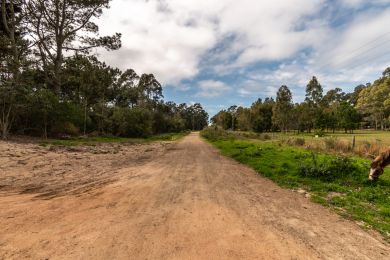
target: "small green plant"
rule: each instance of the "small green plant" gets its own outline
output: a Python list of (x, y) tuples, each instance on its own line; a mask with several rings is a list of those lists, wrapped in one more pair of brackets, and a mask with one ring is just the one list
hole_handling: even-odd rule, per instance
[(285, 140), (284, 139), (284, 143), (289, 144), (287, 145), (303, 146), (305, 145), (305, 139), (303, 138), (297, 138), (291, 137), (289, 138)]
[(325, 146), (326, 150), (334, 150), (336, 146), (337, 140), (336, 138), (330, 137), (329, 138), (325, 138), (324, 141)]
[(272, 138), (270, 135), (265, 133), (266, 134), (262, 134), (260, 137), (260, 139), (265, 140), (271, 140)]
[(201, 136), (211, 141), (215, 141), (219, 140), (228, 139), (229, 137), (229, 133), (221, 128), (217, 127), (210, 127), (205, 129), (201, 132)]
[(299, 170), (299, 174), (303, 177), (317, 178), (322, 180), (329, 181), (333, 181), (337, 179), (343, 178), (349, 175), (355, 175), (360, 170), (350, 158), (345, 156), (339, 156), (329, 159), (325, 160), (320, 163), (318, 161), (317, 155), (312, 152), (311, 161), (305, 163), (300, 166)]
[(314, 136), (319, 137), (324, 137), (325, 136), (325, 132), (321, 129), (316, 129), (314, 132)]

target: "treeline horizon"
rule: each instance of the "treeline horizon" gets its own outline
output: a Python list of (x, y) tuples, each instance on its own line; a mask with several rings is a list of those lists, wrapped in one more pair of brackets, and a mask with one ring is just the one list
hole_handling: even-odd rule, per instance
[(343, 130), (347, 133), (360, 128), (368, 128), (378, 130), (385, 130), (390, 128), (390, 67), (388, 67), (377, 80), (372, 83), (368, 83), (364, 85), (358, 85), (353, 92), (348, 93), (344, 92), (339, 88), (335, 88), (324, 93), (323, 89), (317, 78), (314, 75), (306, 87), (305, 101), (298, 103), (294, 103), (292, 93), (286, 85), (282, 85), (276, 94), (276, 99), (269, 97), (262, 99), (260, 98), (249, 107), (245, 107), (233, 105), (226, 109), (220, 111), (211, 118), (212, 125), (228, 130), (252, 131), (257, 132), (274, 132), (278, 131), (285, 132), (289, 131), (306, 132), (310, 133), (314, 130), (320, 133), (327, 131)]
[(0, 135), (4, 140), (11, 134), (51, 137), (61, 137), (87, 135), (111, 135), (123, 137), (146, 137), (151, 135), (188, 130), (200, 130), (208, 125), (208, 114), (199, 103), (191, 105), (163, 101), (162, 86), (152, 73), (139, 75), (132, 69), (122, 71), (99, 60), (92, 52), (95, 48), (103, 48), (110, 52), (121, 48), (121, 33), (116, 33), (111, 36), (99, 36), (99, 27), (94, 21), (100, 17), (104, 9), (109, 8), (109, 0), (79, 1), (50, 0), (46, 1), (36, 0), (25, 1), (19, 0), (0, 0)]

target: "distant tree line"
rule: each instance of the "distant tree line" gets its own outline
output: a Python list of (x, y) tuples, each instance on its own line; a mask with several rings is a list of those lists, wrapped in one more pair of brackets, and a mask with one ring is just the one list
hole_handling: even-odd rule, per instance
[(379, 79), (372, 83), (357, 86), (352, 93), (345, 93), (339, 88), (332, 89), (324, 94), (323, 88), (316, 77), (312, 78), (306, 87), (306, 97), (303, 102), (294, 104), (292, 94), (289, 88), (285, 85), (281, 86), (276, 94), (276, 99), (271, 98), (259, 99), (248, 108), (233, 106), (216, 114), (211, 120), (213, 124), (226, 129), (261, 132), (278, 131), (287, 131), (310, 132), (314, 130), (329, 131), (343, 130), (346, 132), (351, 132), (359, 127), (380, 130), (390, 129), (390, 68), (387, 68)]
[(62, 0), (0, 0), (0, 136), (6, 139), (10, 133), (41, 136), (82, 135), (80, 134), (113, 135), (128, 137), (143, 137), (155, 134), (188, 130), (202, 130), (208, 123), (208, 115), (200, 104), (189, 105), (163, 101), (162, 87), (153, 74), (138, 75), (131, 69), (124, 71), (108, 66), (92, 54), (93, 49), (100, 47), (113, 52), (121, 47), (121, 34), (117, 33), (111, 36), (98, 36), (99, 28), (94, 21), (100, 17), (104, 9), (108, 8), (109, 0), (82, 0), (78, 1)]

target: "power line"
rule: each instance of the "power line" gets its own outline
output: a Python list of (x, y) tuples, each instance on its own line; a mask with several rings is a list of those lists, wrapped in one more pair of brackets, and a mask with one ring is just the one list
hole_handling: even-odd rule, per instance
[(390, 42), (390, 39), (386, 41), (381, 43), (381, 44), (374, 46), (368, 49), (363, 52), (362, 52), (357, 55), (350, 56), (350, 58), (349, 59), (345, 59), (341, 61), (334, 63), (333, 65), (337, 66), (338, 65), (342, 64), (347, 61), (352, 61), (357, 57), (362, 56), (360, 55), (368, 53), (372, 50), (384, 45), (389, 42)]
[(364, 57), (361, 59), (359, 60), (364, 61), (360, 63), (356, 63), (350, 64), (350, 65), (343, 68), (344, 69), (353, 69), (361, 66), (377, 59), (384, 58), (390, 55), (390, 52), (388, 52), (384, 54), (380, 53), (379, 55), (375, 55), (375, 56), (370, 58), (364, 59)]
[[(341, 56), (342, 58), (342, 59), (341, 63), (351, 57), (355, 56), (350, 54), (352, 54), (355, 53), (360, 50), (374, 43), (388, 35), (390, 35), (390, 31), (388, 32), (383, 34), (368, 42), (367, 42), (361, 46), (353, 50), (346, 55)], [(387, 42), (390, 41), (390, 39), (385, 39), (385, 41), (380, 43), (379, 45), (375, 45), (369, 49), (363, 52), (364, 53), (372, 49), (382, 45)], [(321, 70), (327, 66), (331, 65), (333, 62), (333, 60), (322, 65), (317, 69), (320, 70)], [(340, 62), (336, 62), (336, 64), (341, 62), (339, 61)], [(346, 57), (347, 59), (345, 59)]]

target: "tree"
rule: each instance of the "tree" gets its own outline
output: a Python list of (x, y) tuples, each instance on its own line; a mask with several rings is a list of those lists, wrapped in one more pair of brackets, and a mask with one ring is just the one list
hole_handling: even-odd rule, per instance
[(152, 106), (152, 107), (160, 101), (163, 97), (162, 91), (162, 87), (153, 74), (142, 74), (139, 80), (138, 86), (137, 87), (140, 94), (139, 99), (139, 105), (144, 107), (147, 106)]
[(270, 130), (272, 130), (273, 123), (272, 125), (273, 108), (275, 104), (275, 101), (271, 98), (265, 98), (264, 102), (260, 99), (253, 103), (250, 109), (251, 111), (251, 120), (252, 130), (256, 132), (272, 131)]
[(288, 130), (291, 116), (291, 114), (293, 107), (292, 100), (292, 96), (291, 92), (287, 86), (283, 85), (279, 89), (277, 93), (276, 101), (273, 112), (273, 120), (274, 124), (278, 126), (281, 130), (285, 132)]
[(303, 102), (299, 104), (295, 104), (294, 108), (295, 122), (295, 128), (300, 132), (308, 131), (312, 127), (311, 122), (311, 117), (309, 104), (305, 102)]
[(382, 74), (383, 78), (390, 78), (390, 67), (389, 67), (385, 69)]
[(233, 132), (236, 128), (236, 123), (237, 111), (238, 107), (235, 105), (233, 105), (228, 108), (227, 112), (230, 113), (231, 117), (231, 129)]
[(316, 127), (323, 128), (323, 126), (320, 122), (323, 120), (319, 117), (322, 117), (321, 108), (320, 108), (322, 101), (323, 95), (323, 91), (322, 87), (315, 76), (314, 75), (308, 84), (307, 83), (306, 90), (306, 96), (305, 101), (308, 105), (309, 107), (308, 114), (309, 112), (308, 120), (310, 120), (306, 123), (308, 127), (308, 131), (310, 132), (312, 127)]
[(310, 104), (318, 105), (321, 101), (323, 96), (323, 91), (322, 87), (315, 76), (314, 75), (306, 87), (306, 97), (305, 101), (309, 103)]
[(189, 116), (191, 120), (191, 130), (195, 130), (197, 131), (201, 130), (208, 125), (208, 115), (206, 111), (203, 108), (200, 103), (196, 103), (187, 108), (187, 113)]
[(211, 122), (215, 125), (219, 126), (223, 129), (225, 130), (229, 129), (232, 125), (232, 117), (230, 113), (225, 110), (219, 111), (216, 115), (211, 118)]
[(21, 14), (23, 1), (11, 0), (7, 1), (1, 0), (0, 17), (0, 85), (0, 134), (3, 139), (7, 138), (18, 110), (22, 105), (21, 100), (25, 95), (25, 93), (20, 75), (23, 67), (27, 65), (27, 58), (29, 47), (29, 42), (22, 37), (26, 34), (23, 24), (25, 17), (22, 12)]
[(86, 57), (81, 55), (77, 55), (66, 60), (64, 65), (63, 72), (64, 77), (63, 84), (64, 88), (62, 92), (63, 98), (70, 100), (83, 108), (84, 121), (83, 126), (84, 136), (87, 131), (87, 121), (89, 121), (91, 113), (95, 118), (100, 132), (104, 132), (104, 122), (107, 116), (105, 113), (107, 107), (107, 103), (115, 101), (114, 100), (113, 88), (114, 82), (120, 73), (119, 69), (114, 69), (99, 61), (94, 56)]
[(121, 47), (120, 34), (118, 33), (112, 36), (96, 37), (100, 29), (94, 21), (101, 16), (104, 9), (109, 7), (109, 0), (82, 0), (78, 1), (64, 0), (31, 0), (27, 2), (27, 6), (29, 21), (30, 36), (34, 39), (41, 62), (45, 72), (46, 83), (59, 95), (61, 91), (62, 81), (62, 67), (65, 58), (64, 53), (73, 54), (71, 53), (88, 54), (92, 48), (103, 47), (109, 50), (115, 50)]
[(252, 130), (251, 119), (251, 111), (249, 108), (245, 108), (240, 106), (240, 107), (237, 108), (236, 119), (236, 128), (242, 131), (247, 131)]
[(337, 116), (339, 127), (344, 129), (346, 134), (349, 131), (354, 132), (352, 131), (359, 127), (358, 126), (360, 121), (360, 117), (358, 113), (354, 107), (350, 104), (346, 102), (343, 102), (338, 105), (337, 112)]
[(385, 129), (385, 120), (389, 113), (390, 103), (390, 79), (376, 81), (373, 85), (372, 85), (361, 90), (358, 98), (356, 107), (359, 111), (365, 115), (365, 119), (369, 121), (374, 123), (375, 129)]

